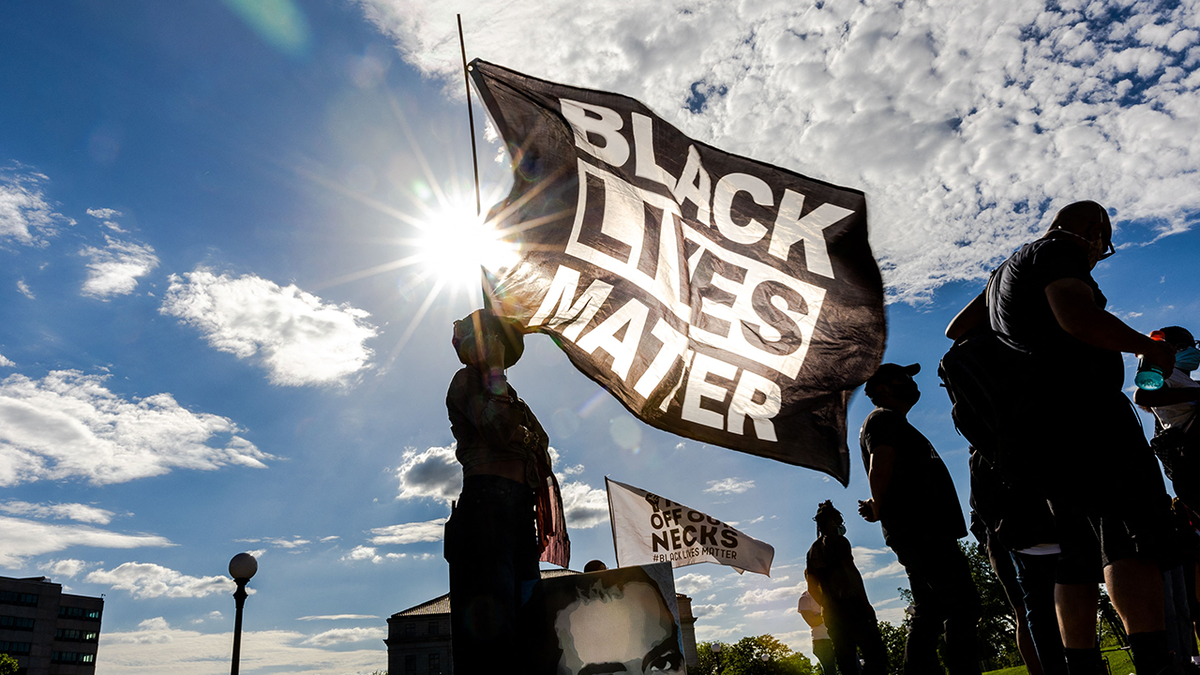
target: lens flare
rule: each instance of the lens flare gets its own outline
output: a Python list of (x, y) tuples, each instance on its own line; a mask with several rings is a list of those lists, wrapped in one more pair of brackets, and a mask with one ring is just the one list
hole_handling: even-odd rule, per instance
[(447, 209), (441, 216), (427, 220), (416, 243), (416, 250), (422, 258), (422, 266), (438, 279), (450, 286), (464, 288), (478, 288), (480, 281), (480, 267), (485, 268), (492, 272), (498, 272), (518, 262), (518, 253), (515, 245), (502, 239), (499, 232), (485, 223), (482, 219), (462, 209)]

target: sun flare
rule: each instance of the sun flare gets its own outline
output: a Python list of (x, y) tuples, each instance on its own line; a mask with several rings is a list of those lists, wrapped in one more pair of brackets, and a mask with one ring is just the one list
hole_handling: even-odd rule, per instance
[(480, 267), (497, 272), (514, 264), (518, 258), (516, 246), (502, 239), (500, 233), (472, 213), (461, 209), (448, 209), (439, 215), (428, 219), (415, 243), (416, 252), (422, 257), (421, 266), (439, 281), (454, 288), (468, 289), (480, 287)]

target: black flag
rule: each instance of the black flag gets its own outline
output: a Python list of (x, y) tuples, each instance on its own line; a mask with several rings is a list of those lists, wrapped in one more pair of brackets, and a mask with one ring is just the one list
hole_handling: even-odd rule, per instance
[(882, 282), (868, 243), (865, 198), (861, 191), (839, 187), (695, 142), (630, 97), (549, 83), (475, 59), (470, 74), (513, 159), (514, 185), (508, 197), (489, 212), (489, 221), (520, 247), (521, 261), (492, 279), (490, 293), (495, 309), (527, 329), (551, 334), (577, 368), (606, 388), (638, 418), (653, 426), (696, 440), (823, 471), (848, 485), (849, 471), (845, 415), (851, 391), (869, 377), (881, 360), (885, 338)]

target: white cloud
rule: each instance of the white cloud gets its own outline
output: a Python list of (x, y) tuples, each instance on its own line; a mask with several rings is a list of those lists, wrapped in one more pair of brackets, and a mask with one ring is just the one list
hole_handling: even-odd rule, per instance
[(126, 231), (120, 227), (120, 225), (113, 220), (123, 215), (122, 212), (108, 208), (92, 209), (88, 208), (86, 214), (102, 221), (102, 225), (118, 233), (125, 233)]
[(862, 573), (863, 579), (870, 579), (906, 575), (905, 569), (897, 559), (883, 567)]
[(27, 246), (46, 246), (48, 237), (56, 233), (61, 223), (75, 223), (55, 211), (47, 200), (42, 187), (49, 179), (43, 174), (26, 170), (23, 166), (0, 167), (0, 244), (10, 239)]
[[(869, 197), (872, 241), (894, 298), (919, 301), (944, 282), (982, 278), (989, 266), (1048, 224), (1048, 213), (1075, 199), (1095, 198), (1116, 209), (1119, 222), (1150, 218), (1162, 234), (1192, 228), (1200, 201), (1193, 179), (1200, 166), (1200, 78), (1197, 74), (1197, 15), (1192, 3), (1068, 2), (1029, 0), (1000, 4), (979, 0), (937, 4), (863, 0), (834, 0), (803, 4), (774, 0), (749, 3), (627, 2), (599, 0), (580, 13), (572, 0), (531, 3), (478, 0), (464, 28), (473, 53), (537, 77), (631, 95), (698, 140), (834, 182), (863, 189)], [(450, 96), (462, 96), (454, 4), (429, 0), (359, 0), (368, 18), (395, 41), (403, 57), (427, 75), (441, 77)]]
[(123, 534), (84, 525), (64, 525), (0, 516), (0, 562), (0, 567), (19, 567), (28, 557), (54, 553), (76, 546), (124, 549), (143, 547), (159, 547), (173, 545), (168, 539), (160, 536), (144, 534)]
[(387, 637), (387, 627), (355, 627), (353, 628), (345, 628), (333, 629), (319, 633), (304, 640), (299, 644), (321, 647), (325, 647), (337, 644), (353, 643), (369, 640), (381, 640)]
[(802, 581), (795, 585), (763, 589), (752, 589), (745, 592), (733, 602), (737, 605), (744, 606), (762, 604), (778, 601), (784, 599), (797, 599), (804, 591), (807, 585)]
[(172, 277), (160, 312), (177, 317), (200, 331), (212, 347), (243, 359), (257, 357), (274, 385), (295, 386), (349, 383), (354, 375), (367, 368), (373, 352), (363, 343), (378, 333), (367, 320), (369, 313), (346, 304), (340, 305), (326, 304), (321, 298), (301, 290), (294, 284), (282, 287), (268, 280), (250, 275), (235, 277), (224, 274), (218, 276), (204, 268)]
[(162, 631), (169, 630), (170, 626), (164, 617), (156, 617), (144, 620), (138, 624), (138, 628), (145, 630), (151, 630)]
[[(340, 559), (343, 561), (355, 562), (364, 561), (368, 561), (375, 564), (380, 564), (388, 560), (396, 560), (409, 557), (406, 553), (388, 553), (383, 555), (377, 554), (377, 548), (360, 545), (354, 548)], [(412, 556), (417, 559), (425, 559), (430, 556)]]
[[(108, 585), (113, 588), (128, 591), (137, 599), (164, 597), (173, 598), (199, 598), (214, 594), (231, 593), (237, 586), (230, 577), (221, 576), (193, 577), (163, 566), (151, 563), (126, 562), (111, 570), (97, 570), (90, 573), (85, 577), (85, 582)], [(253, 593), (253, 588), (247, 591)]]
[(19, 279), (16, 284), (19, 292), (26, 297), (31, 300), (36, 299), (36, 297), (27, 284), (23, 279)]
[(560, 486), (563, 502), (564, 513), (567, 525), (574, 529), (587, 529), (607, 523), (609, 518), (606, 490), (594, 488), (582, 482), (564, 482)]
[(0, 367), (15, 367), (16, 364), (14, 362), (0, 354)]
[[(462, 488), (461, 468), (455, 457), (456, 443), (446, 447), (431, 447), (423, 451), (408, 449), (403, 453), (401, 465), (396, 472), (399, 483), (398, 499), (431, 498), (447, 504), (458, 498)], [(607, 496), (605, 491), (577, 481), (565, 481), (560, 484), (566, 522), (572, 529), (587, 529), (608, 522)], [(560, 452), (550, 447), (551, 460), (558, 458)]]
[(0, 512), (21, 516), (29, 516), (37, 518), (68, 519), (80, 522), (105, 525), (110, 523), (115, 514), (110, 511), (89, 505), (74, 503), (37, 504), (14, 500), (0, 502)]
[(123, 215), (122, 212), (109, 208), (99, 208), (95, 209), (89, 208), (85, 210), (88, 215), (100, 220), (110, 220)]
[(440, 518), (428, 521), (405, 523), (384, 527), (371, 529), (370, 543), (375, 545), (408, 544), (422, 542), (436, 542), (442, 540), (446, 518)]
[(703, 491), (707, 493), (728, 494), (740, 494), (754, 488), (755, 484), (754, 480), (741, 480), (731, 477), (729, 478), (708, 482), (709, 487)]
[(228, 418), (205, 413), (194, 413), (180, 406), (170, 394), (163, 393), (125, 401), (103, 385), (108, 376), (85, 375), (77, 371), (53, 371), (39, 381), (15, 373), (0, 382), (0, 487), (43, 479), (84, 478), (97, 485), (127, 482), (139, 478), (164, 474), (175, 468), (209, 470), (232, 464), (264, 469), (263, 460), (275, 459), (238, 435), (242, 430)]
[(95, 219), (102, 222), (104, 227), (110, 228), (114, 232), (126, 233), (114, 220), (123, 215), (120, 210), (112, 209), (88, 209), (88, 214)]
[(105, 248), (85, 247), (79, 254), (90, 259), (87, 264), (88, 276), (84, 282), (81, 291), (83, 295), (105, 300), (115, 295), (125, 295), (131, 293), (136, 289), (139, 277), (145, 276), (158, 266), (159, 260), (151, 246), (118, 240), (107, 236)]
[(398, 499), (407, 499), (430, 498), (449, 505), (451, 501), (457, 499), (462, 489), (462, 475), (461, 468), (455, 457), (456, 443), (446, 447), (432, 447), (420, 452), (411, 448), (404, 451), (401, 464), (396, 473), (399, 483)]
[(698, 622), (695, 627), (696, 637), (697, 642), (705, 642), (726, 639), (736, 636), (740, 637), (744, 636), (745, 625), (741, 623), (732, 626), (728, 626), (719, 628), (715, 626)]
[[(232, 640), (230, 632), (208, 633), (172, 628), (164, 622), (149, 620), (134, 631), (101, 632), (99, 649), (103, 655), (99, 666), (107, 672), (125, 675), (209, 675), (229, 669), (229, 646)], [(273, 630), (269, 631), (244, 631), (242, 636), (241, 673), (275, 672), (300, 673), (315, 675), (343, 675), (353, 673), (362, 675), (386, 668), (387, 658), (386, 650), (381, 640), (369, 649), (327, 649), (303, 644), (313, 637), (294, 631)]]
[(313, 542), (295, 534), (292, 539), (282, 538), (267, 538), (237, 539), (236, 541), (243, 543), (265, 543), (278, 548), (289, 549), (298, 549)]
[(303, 621), (326, 620), (355, 620), (378, 619), (379, 617), (375, 615), (351, 614), (339, 614), (337, 615), (313, 615), (300, 617), (296, 620)]
[(726, 604), (722, 603), (720, 604), (693, 604), (692, 609), (693, 615), (699, 618), (710, 619), (714, 618), (723, 614)]
[(49, 572), (52, 577), (62, 577), (73, 578), (92, 564), (78, 559), (65, 559), (50, 561), (39, 566), (39, 569)]
[(710, 575), (695, 573), (689, 573), (677, 577), (675, 581), (675, 586), (677, 591), (686, 595), (693, 595), (709, 589), (713, 586), (713, 581)]
[(904, 575), (905, 571), (893, 552), (888, 548), (874, 549), (863, 547), (853, 547), (852, 551), (856, 564), (864, 579), (870, 579)]

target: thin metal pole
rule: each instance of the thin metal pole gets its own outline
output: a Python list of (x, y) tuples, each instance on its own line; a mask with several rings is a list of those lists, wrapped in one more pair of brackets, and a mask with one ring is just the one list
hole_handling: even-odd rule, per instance
[(239, 675), (239, 668), (243, 610), (247, 594), (245, 588), (247, 579), (236, 579), (237, 588), (234, 594), (236, 606), (231, 675)]
[(477, 216), (481, 214), (481, 206), (478, 165), (475, 133), (471, 100), (470, 80), (465, 52), (465, 44), (461, 18), (461, 14), (456, 14), (460, 41), (460, 46), (466, 90), (471, 142), (474, 173), (474, 183), (477, 211)]

